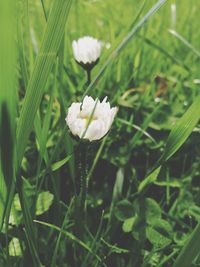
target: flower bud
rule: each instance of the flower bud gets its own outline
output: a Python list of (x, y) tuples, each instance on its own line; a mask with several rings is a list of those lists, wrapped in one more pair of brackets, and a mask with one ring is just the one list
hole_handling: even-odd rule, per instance
[(79, 138), (86, 139), (90, 141), (99, 140), (107, 134), (111, 127), (113, 121), (118, 109), (115, 107), (111, 108), (106, 96), (101, 103), (98, 99), (96, 100), (89, 96), (85, 96), (82, 103), (75, 102), (69, 107), (66, 119), (66, 122), (71, 132), (74, 136), (78, 136)]
[(81, 65), (84, 69), (89, 70), (91, 70), (98, 62), (101, 52), (102, 46), (102, 42), (94, 38), (89, 36), (84, 36), (86, 37), (81, 38), (76, 41), (74, 40), (72, 43), (72, 45), (74, 57), (77, 63)]

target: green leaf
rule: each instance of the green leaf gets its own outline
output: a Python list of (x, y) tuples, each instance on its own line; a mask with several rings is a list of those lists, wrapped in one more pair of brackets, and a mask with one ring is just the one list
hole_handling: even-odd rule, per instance
[(157, 168), (152, 172), (140, 183), (138, 188), (139, 192), (140, 192), (150, 184), (154, 183), (157, 179), (157, 177), (160, 171), (161, 167), (160, 167), (158, 168)]
[(162, 212), (160, 207), (158, 203), (153, 199), (149, 198), (148, 197), (145, 201), (146, 210), (145, 213), (147, 223), (151, 224), (155, 222), (154, 221), (161, 218), (161, 212)]
[(36, 203), (36, 215), (40, 215), (49, 210), (49, 209), (53, 202), (54, 196), (54, 195), (47, 191), (39, 193)]
[(13, 207), (16, 209), (14, 210), (21, 211), (21, 206), (19, 198), (19, 195), (17, 194), (15, 194), (15, 196), (13, 200)]
[(154, 220), (154, 222), (146, 228), (146, 235), (148, 239), (155, 247), (159, 248), (163, 248), (170, 244), (172, 241), (172, 228), (170, 224), (166, 221), (162, 219), (157, 219), (159, 220)]
[(70, 155), (61, 160), (57, 162), (52, 164), (51, 169), (53, 171), (55, 171), (59, 169), (63, 166), (71, 159), (72, 155)]
[(124, 200), (123, 200), (119, 202), (118, 203), (115, 208), (115, 214), (116, 218), (120, 221), (123, 221), (127, 219), (128, 218), (132, 217), (134, 214), (134, 208), (132, 204), (126, 199)]
[(136, 217), (133, 217), (126, 219), (124, 222), (122, 227), (123, 231), (127, 233), (132, 231), (132, 229), (136, 220)]
[(140, 239), (140, 233), (145, 231), (145, 228), (149, 225), (154, 225), (155, 221), (161, 219), (161, 209), (159, 205), (155, 200), (150, 198), (143, 199), (144, 203), (141, 208), (138, 200), (134, 201), (134, 206), (136, 215), (131, 218), (129, 218), (125, 221), (123, 225), (123, 231), (128, 232), (132, 231), (132, 234), (135, 239), (138, 240)]
[(129, 253), (129, 250), (123, 248), (110, 244), (107, 242), (102, 238), (101, 237), (101, 241), (109, 248), (110, 248), (113, 253), (117, 253), (120, 254), (125, 253)]
[(9, 243), (9, 255), (12, 256), (18, 257), (22, 257), (22, 251), (19, 239), (14, 237), (14, 239), (13, 237)]

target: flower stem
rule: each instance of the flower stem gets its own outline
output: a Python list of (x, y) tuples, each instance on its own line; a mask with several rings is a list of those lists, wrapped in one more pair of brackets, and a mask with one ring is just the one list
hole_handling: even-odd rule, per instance
[(87, 71), (87, 83), (86, 83), (88, 87), (90, 85), (91, 81), (91, 69), (87, 69), (86, 73)]
[(86, 210), (86, 206), (87, 190), (88, 186), (87, 177), (88, 169), (87, 148), (87, 144), (82, 144), (80, 148), (81, 149), (80, 151), (81, 155), (80, 159), (82, 163), (81, 180), (80, 200), (80, 207), (81, 209), (84, 213), (85, 215)]
[(80, 142), (78, 148), (78, 152), (77, 157), (78, 155), (77, 161), (78, 167), (76, 179), (76, 186), (77, 190), (76, 191), (77, 193), (74, 204), (74, 214), (75, 226), (74, 224), (76, 236), (77, 235), (83, 237), (85, 231), (84, 231), (86, 223), (86, 209), (87, 189), (87, 183), (88, 185), (87, 178), (87, 144), (83, 142)]

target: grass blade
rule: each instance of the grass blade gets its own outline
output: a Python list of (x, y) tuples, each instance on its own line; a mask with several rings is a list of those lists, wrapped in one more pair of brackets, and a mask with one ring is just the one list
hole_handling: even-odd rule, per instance
[(57, 231), (58, 231), (64, 235), (69, 239), (78, 244), (83, 248), (95, 256), (98, 260), (100, 262), (102, 261), (100, 257), (99, 256), (95, 254), (94, 253), (88, 245), (74, 235), (68, 231), (64, 230), (63, 229), (52, 224), (47, 223), (42, 221), (34, 220), (34, 222), (38, 223), (45, 226), (49, 227)]
[(101, 68), (99, 72), (92, 82), (90, 84), (86, 90), (83, 96), (83, 97), (88, 94), (88, 93), (96, 84), (102, 76), (104, 72), (108, 66), (118, 55), (123, 49), (142, 27), (161, 7), (167, 0), (159, 0), (147, 13), (132, 29), (128, 34), (122, 41), (119, 45), (111, 54)]
[[(72, 0), (67, 1), (65, 0), (54, 0), (52, 7), (47, 23), (42, 42), (40, 50), (35, 62), (34, 68), (28, 84), (24, 101), (19, 119), (17, 130), (17, 147), (18, 163), (17, 170), (21, 163), (30, 132), (32, 130), (36, 113), (40, 104), (47, 80), (50, 74), (58, 52), (60, 44), (64, 34), (65, 26)], [(39, 258), (36, 247), (36, 238), (35, 233), (34, 226), (32, 222), (32, 216), (30, 212), (28, 203), (26, 193), (23, 188), (22, 183), (19, 176), (17, 184), (24, 221), (29, 246), (33, 260), (35, 266), (41, 266)]]
[[(15, 127), (16, 105), (16, 98), (17, 73), (16, 69), (17, 63), (17, 57), (15, 37), (16, 29), (16, 22), (14, 18), (16, 17), (15, 10), (15, 6), (13, 1), (10, 0), (6, 1), (0, 1), (0, 34), (1, 38), (0, 45), (0, 112), (0, 229), (1, 229), (4, 218), (6, 208), (8, 203), (10, 203), (10, 194), (8, 194), (13, 186), (14, 180), (14, 167), (15, 161), (14, 157), (15, 153)], [(2, 26), (6, 24), (6, 27)]]
[(168, 138), (163, 156), (161, 157), (160, 161), (163, 162), (167, 160), (179, 149), (189, 136), (198, 122), (200, 118), (200, 105), (199, 107), (200, 100), (200, 96), (198, 96), (190, 107), (185, 113), (178, 121), (171, 132)]
[(169, 31), (170, 35), (171, 34), (177, 38), (179, 40), (192, 51), (193, 51), (193, 53), (197, 55), (199, 57), (200, 57), (200, 53), (196, 48), (192, 46), (192, 44), (188, 42), (185, 38), (175, 31), (171, 29)]
[(190, 67), (189, 66), (185, 64), (174, 55), (170, 53), (170, 52), (163, 48), (163, 46), (157, 44), (153, 41), (147, 38), (143, 38), (141, 35), (141, 39), (142, 37), (146, 43), (156, 49), (161, 53), (166, 56), (166, 58), (170, 59), (173, 62), (178, 65), (182, 67), (187, 71), (190, 72), (192, 71)]
[(177, 259), (174, 264), (173, 267), (189, 267), (191, 266), (194, 259), (198, 256), (200, 249), (200, 224), (198, 224), (191, 235), (191, 236), (188, 241), (183, 248)]
[(24, 186), (26, 181), (25, 179), (23, 180), (20, 178), (18, 178), (17, 181), (17, 185), (19, 196), (21, 206), (22, 210), (25, 227), (25, 232), (27, 240), (30, 250), (33, 261), (34, 266), (41, 267), (42, 265), (40, 261), (38, 253), (36, 247), (36, 232), (33, 223), (30, 210), (28, 199), (26, 193), (25, 189), (24, 191)]
[(170, 134), (167, 140), (166, 146), (163, 154), (159, 160), (158, 161), (156, 165), (146, 178), (140, 183), (139, 188), (139, 192), (143, 190), (147, 186), (155, 181), (159, 172), (159, 170), (163, 163), (173, 156), (176, 151), (181, 147), (192, 132), (194, 128), (198, 122), (200, 118), (200, 105), (199, 107), (200, 100), (200, 96), (198, 96), (190, 107), (185, 113), (178, 121), (175, 125)]
[(53, 2), (53, 4), (47, 23), (41, 46), (40, 50), (35, 63), (33, 72), (29, 81), (23, 105), (21, 112), (17, 129), (17, 145), (18, 161), (20, 165), (28, 138), (33, 126), (34, 119), (38, 108), (40, 104), (47, 80), (54, 64), (64, 32), (66, 22), (70, 8), (72, 0), (58, 0)]

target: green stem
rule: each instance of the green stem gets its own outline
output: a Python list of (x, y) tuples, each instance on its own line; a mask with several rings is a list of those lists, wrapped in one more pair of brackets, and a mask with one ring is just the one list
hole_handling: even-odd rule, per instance
[(87, 178), (87, 174), (86, 176), (87, 170), (87, 144), (83, 142), (81, 142), (78, 147), (79, 151), (78, 156), (78, 172), (76, 178), (76, 185), (77, 189), (76, 190), (77, 194), (74, 205), (74, 218), (75, 224), (74, 226), (76, 235), (81, 236), (84, 238), (84, 231), (86, 223), (86, 212), (87, 204), (86, 206), (87, 192), (87, 183), (88, 185)]
[(81, 173), (81, 182), (80, 199), (80, 207), (83, 211), (85, 216), (86, 210), (86, 203), (87, 193), (88, 183), (87, 179), (88, 161), (87, 157), (88, 151), (87, 151), (88, 149), (87, 144), (83, 143), (80, 147), (80, 158), (82, 166)]
[(87, 81), (86, 85), (89, 86), (91, 82), (91, 70), (89, 69), (87, 69)]

